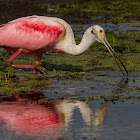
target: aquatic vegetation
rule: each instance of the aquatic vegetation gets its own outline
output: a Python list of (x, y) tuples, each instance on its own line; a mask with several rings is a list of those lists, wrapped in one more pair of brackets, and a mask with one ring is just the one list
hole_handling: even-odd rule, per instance
[(110, 32), (108, 33), (107, 34), (107, 38), (110, 44), (112, 44), (113, 50), (115, 46), (115, 43), (117, 43), (118, 39), (116, 35), (114, 34), (116, 33)]
[(130, 26), (135, 27), (140, 27), (140, 21), (133, 21), (130, 25)]
[[(85, 18), (94, 19), (100, 19), (100, 16), (98, 15), (102, 15), (102, 20), (106, 21), (107, 22), (113, 22), (113, 23), (130, 21), (133, 19), (133, 20), (138, 19), (140, 15), (137, 13), (140, 13), (140, 9), (139, 8), (140, 4), (138, 0), (132, 1), (134, 0), (126, 0), (125, 2), (121, 0), (115, 1), (111, 1), (107, 0), (101, 1), (89, 0), (87, 1), (81, 1), (73, 3), (68, 4), (64, 4), (64, 3), (60, 5), (53, 5), (47, 6), (52, 9), (53, 9), (53, 11), (53, 12), (58, 13), (62, 13), (68, 15), (68, 14), (72, 14), (75, 16), (80, 16)], [(47, 11), (51, 13), (52, 11)], [(94, 17), (95, 15), (96, 17), (96, 18)]]
[(8, 78), (7, 74), (5, 79), (5, 75), (0, 75), (0, 95), (5, 95), (13, 93), (23, 93), (27, 92), (25, 93), (32, 92), (42, 92), (42, 89), (46, 88), (43, 86), (49, 85), (47, 84), (52, 84), (53, 82), (48, 80), (42, 75), (30, 75), (24, 74), (26, 75), (21, 74), (23, 75), (18, 75), (18, 77), (12, 74), (11, 76), (10, 74)]
[[(8, 0), (8, 4), (3, 2), (0, 11), (0, 13), (4, 14), (5, 8), (9, 9), (11, 15), (17, 16), (22, 15), (22, 16), (35, 14), (37, 13), (41, 15), (54, 15), (60, 14), (66, 18), (69, 19), (70, 16), (74, 18), (75, 17), (81, 17), (85, 19), (92, 20), (101, 20), (105, 22), (110, 22), (114, 23), (130, 21), (138, 21), (140, 17), (139, 12), (140, 14), (140, 5), (139, 0), (127, 0), (123, 1), (123, 0), (112, 1), (108, 0), (88, 0), (84, 1), (82, 0), (70, 2), (66, 2), (64, 1), (60, 3), (61, 2), (57, 2), (47, 3), (46, 1), (42, 2), (34, 1), (35, 2), (30, 2), (26, 0), (19, 0), (11, 1), (13, 0)], [(7, 16), (6, 20), (9, 21), (9, 18), (12, 19), (12, 17)]]
[[(14, 71), (13, 67), (7, 67), (2, 71), (0, 71), (0, 81), (3, 79), (7, 82), (8, 82), (9, 78), (13, 76)], [(4, 77), (5, 78), (3, 78), (3, 77)]]

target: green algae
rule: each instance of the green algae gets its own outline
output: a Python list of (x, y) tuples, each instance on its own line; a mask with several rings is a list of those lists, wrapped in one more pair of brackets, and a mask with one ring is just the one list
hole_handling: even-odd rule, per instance
[(140, 27), (140, 21), (133, 21), (130, 25), (130, 26), (135, 27)]
[[(46, 16), (46, 14), (49, 15), (62, 15), (66, 18), (73, 17), (77, 17), (90, 20), (101, 20), (104, 22), (110, 22), (115, 23), (122, 22), (135, 21), (133, 20), (138, 21), (140, 17), (139, 12), (140, 14), (140, 4), (139, 0), (124, 0), (126, 1), (120, 0), (115, 1), (105, 0), (87, 0), (85, 1), (81, 0), (74, 2), (57, 2), (53, 3), (41, 2), (41, 3), (34, 1), (35, 2), (30, 2), (26, 0), (15, 0), (14, 2), (10, 0), (8, 0), (8, 4), (6, 3), (1, 6), (0, 12), (3, 13), (3, 10), (4, 12), (5, 8), (9, 9), (11, 15), (14, 15), (19, 16), (19, 13), (24, 16), (27, 15), (35, 14), (37, 13), (41, 15), (45, 13)], [(25, 12), (26, 10), (26, 14)]]
[[(140, 4), (138, 0), (126, 0), (125, 2), (121, 0), (115, 1), (106, 0), (102, 1), (101, 0), (97, 1), (93, 0), (83, 1), (81, 0), (81, 1), (73, 3), (67, 4), (54, 5), (46, 6), (48, 7), (54, 10), (52, 11), (60, 14), (61, 13), (65, 15), (71, 15), (78, 16), (90, 19), (98, 19), (102, 18), (103, 21), (116, 23), (119, 22), (123, 22), (139, 19), (140, 7), (139, 9)], [(96, 17), (96, 18), (94, 17), (95, 15)], [(51, 10), (50, 13), (52, 12)], [(101, 18), (100, 16), (101, 14)]]
[(46, 87), (43, 87), (53, 83), (52, 81), (46, 80), (45, 76), (41, 75), (18, 75), (18, 77), (14, 75), (10, 75), (10, 76), (6, 81), (5, 78), (6, 77), (2, 76), (0, 77), (1, 81), (0, 82), (0, 95), (5, 95), (15, 93), (19, 94), (18, 93), (38, 92), (42, 92), (42, 90)]
[[(17, 0), (11, 1), (13, 0), (7, 0), (7, 2), (1, 2), (0, 14), (1, 13), (6, 14), (4, 15), (7, 22), (12, 19), (13, 19), (12, 16), (5, 16), (6, 15), (13, 15), (19, 17), (19, 15), (22, 16), (33, 15), (38, 13), (40, 15), (58, 15), (58, 14), (68, 19), (70, 17), (80, 17), (76, 20), (80, 20), (80, 18), (87, 19), (86, 21), (89, 20), (101, 20), (104, 22), (110, 22), (114, 23), (123, 22), (134, 21), (138, 21), (140, 17), (140, 4), (139, 0), (124, 0), (126, 1), (120, 0), (111, 1), (109, 0), (89, 0), (83, 1), (83, 0), (68, 2), (62, 1), (64, 2), (50, 2), (52, 3), (35, 1), (33, 2), (25, 0)], [(8, 9), (7, 13), (4, 13), (5, 9)]]

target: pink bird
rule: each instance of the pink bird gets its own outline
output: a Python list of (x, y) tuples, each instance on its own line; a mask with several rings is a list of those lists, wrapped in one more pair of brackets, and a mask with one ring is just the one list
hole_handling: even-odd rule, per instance
[[(70, 25), (65, 21), (59, 18), (53, 17), (38, 16), (34, 15), (34, 16), (23, 17), (12, 21), (6, 24), (0, 25), (0, 47), (5, 49), (9, 51), (14, 51), (15, 53), (7, 60), (6, 64), (15, 68), (23, 68), (32, 69), (35, 74), (37, 69), (39, 72), (38, 66), (42, 56), (46, 51), (55, 50), (58, 52), (60, 52), (73, 55), (78, 55), (86, 51), (96, 40), (104, 44), (114, 58), (123, 74), (124, 74), (119, 64), (120, 63), (123, 67), (127, 74), (128, 76), (128, 72), (124, 65), (120, 59), (107, 41), (105, 33), (103, 29), (103, 28), (98, 25), (95, 25), (88, 28), (85, 32), (82, 39), (80, 44), (76, 45), (74, 38), (74, 35)], [(35, 64), (33, 65), (13, 64), (12, 61), (22, 52), (27, 54), (32, 55), (35, 57)]]

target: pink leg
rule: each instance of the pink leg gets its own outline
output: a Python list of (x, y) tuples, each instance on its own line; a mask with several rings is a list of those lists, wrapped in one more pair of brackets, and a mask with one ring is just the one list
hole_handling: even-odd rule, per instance
[(24, 49), (19, 49), (7, 60), (6, 64), (9, 66), (11, 66), (15, 68), (20, 68), (33, 69), (33, 73), (37, 73), (36, 72), (37, 69), (40, 73), (44, 73), (45, 72), (41, 72), (38, 68), (39, 62), (42, 56), (41, 54), (41, 56), (37, 56), (36, 58), (35, 65), (28, 65), (16, 64), (12, 64), (12, 62), (23, 50)]
[(11, 63), (22, 51), (22, 49), (18, 49), (7, 61), (6, 63), (8, 66), (12, 66), (12, 63)]
[[(36, 56), (35, 60), (36, 58), (35, 63), (36, 68), (39, 64), (42, 57), (42, 55), (38, 56)], [(33, 73), (35, 74), (36, 73), (36, 69), (33, 69)]]
[(12, 64), (12, 62), (23, 50), (24, 49), (19, 49), (7, 60), (6, 64), (9, 66), (11, 66), (15, 68), (22, 68), (33, 69), (37, 66), (33, 65), (28, 65), (16, 64)]
[[(39, 61), (35, 61), (35, 66), (38, 66), (39, 65)], [(36, 74), (36, 69), (33, 69), (33, 73)]]

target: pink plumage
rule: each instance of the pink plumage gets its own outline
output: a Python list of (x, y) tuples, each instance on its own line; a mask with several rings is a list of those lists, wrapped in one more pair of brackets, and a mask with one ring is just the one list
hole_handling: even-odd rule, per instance
[[(46, 49), (47, 45), (51, 44), (55, 44), (59, 40), (63, 33), (64, 29), (62, 26), (55, 24), (57, 25), (51, 25), (49, 24), (50, 20), (47, 24), (47, 20), (41, 18), (36, 16), (32, 17), (29, 17), (21, 18), (17, 20), (10, 22), (9, 23), (2, 26), (1, 25), (0, 32), (0, 45), (3, 46), (8, 46), (12, 48), (20, 48), (24, 49), (33, 50), (42, 49), (42, 48)], [(49, 20), (51, 19), (47, 19)]]
[[(52, 19), (53, 18), (38, 16), (31, 16), (29, 17), (25, 17), (17, 19), (6, 24), (4, 24), (0, 25), (0, 47), (5, 49), (9, 51), (12, 51), (17, 52), (7, 61), (7, 65), (12, 66), (18, 68), (28, 68), (35, 69), (36, 67), (38, 65), (43, 53), (44, 53), (47, 51), (52, 50), (62, 37), (65, 31), (63, 25), (61, 24), (57, 21)], [(15, 65), (11, 63), (15, 57), (17, 57), (21, 52), (30, 53), (28, 54), (34, 55), (36, 59), (35, 64), (36, 65)], [(33, 71), (36, 72), (35, 70)]]

